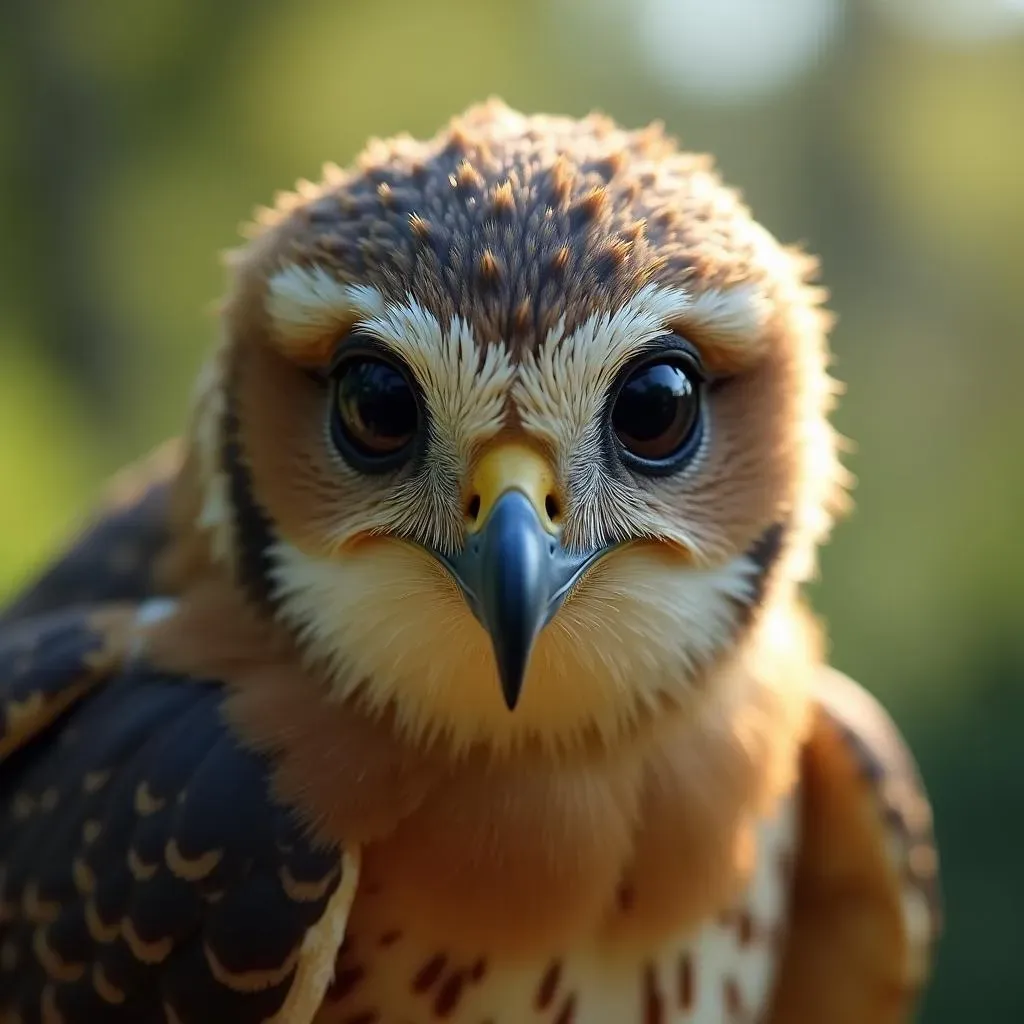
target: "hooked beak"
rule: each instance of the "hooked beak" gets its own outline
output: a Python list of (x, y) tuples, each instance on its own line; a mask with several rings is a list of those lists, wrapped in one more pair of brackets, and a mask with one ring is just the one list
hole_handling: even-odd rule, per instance
[(467, 516), (467, 536), (462, 552), (450, 558), (433, 552), (457, 582), (471, 610), (491, 636), (502, 692), (508, 709), (516, 708), (536, 638), (558, 611), (570, 589), (590, 566), (610, 550), (610, 545), (587, 552), (570, 553), (562, 546), (559, 527), (549, 511), (554, 482), (550, 468), (539, 454), (521, 445), (500, 445), (483, 457), (474, 472), (471, 511)]

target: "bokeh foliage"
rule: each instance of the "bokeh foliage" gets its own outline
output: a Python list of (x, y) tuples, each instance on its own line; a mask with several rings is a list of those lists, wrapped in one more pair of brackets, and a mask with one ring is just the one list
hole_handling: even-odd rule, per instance
[(236, 226), (277, 188), (317, 174), (324, 159), (345, 163), (371, 134), (428, 133), (469, 102), (497, 92), (514, 106), (580, 114), (597, 106), (631, 126), (659, 117), (689, 146), (711, 152), (774, 234), (820, 253), (835, 312), (835, 373), (849, 386), (835, 420), (857, 445), (846, 461), (859, 479), (856, 514), (836, 532), (812, 598), (832, 626), (834, 661), (884, 698), (915, 747), (935, 800), (948, 899), (948, 929), (925, 1021), (1024, 1021), (1024, 976), (1016, 961), (1024, 846), (1023, 759), (1017, 723), (1024, 722), (1024, 419), (1019, 394), (1024, 368), (1020, 282), (1024, 267), (1024, 130), (1024, 36), (1003, 35), (968, 47), (893, 30), (868, 3), (848, 3), (834, 40), (794, 79), (739, 101), (676, 86), (655, 74), (628, 26), (640, 6), (604, 1), (600, 18), (581, 0), (384, 2), (151, 0), (133, 5), (116, 0), (2, 0), (0, 9), (0, 507), (0, 596), (25, 578), (75, 522), (105, 474), (179, 428), (195, 370), (216, 329), (213, 308), (222, 280), (216, 253), (236, 243)]

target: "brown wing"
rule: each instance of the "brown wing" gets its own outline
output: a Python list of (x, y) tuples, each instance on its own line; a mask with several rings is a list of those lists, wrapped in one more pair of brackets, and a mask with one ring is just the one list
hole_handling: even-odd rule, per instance
[(936, 854), (930, 805), (912, 757), (887, 713), (865, 690), (837, 672), (825, 669), (819, 690), (817, 720), (804, 754), (804, 835), (796, 868), (795, 913), (785, 951), (780, 984), (770, 1024), (902, 1024), (913, 1019), (918, 997), (928, 978), (934, 945), (942, 926)]
[(76, 1024), (254, 1024), (310, 1022), (329, 981), (358, 878), (358, 851), (316, 843), (291, 810), (272, 796), (272, 761), (240, 744), (220, 712), (225, 690), (216, 680), (185, 679), (133, 653), (131, 628), (136, 612), (131, 606), (100, 611), (76, 607), (20, 621), (0, 632), (0, 1020)]

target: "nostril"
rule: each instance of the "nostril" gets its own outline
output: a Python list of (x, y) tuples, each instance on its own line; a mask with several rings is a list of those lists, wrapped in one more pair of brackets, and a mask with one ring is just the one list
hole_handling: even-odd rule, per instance
[(561, 511), (559, 503), (554, 495), (548, 494), (545, 500), (545, 511), (550, 521), (554, 524), (558, 524), (561, 517)]
[(466, 508), (466, 518), (472, 522), (476, 522), (480, 512), (481, 500), (479, 494), (474, 494), (470, 499)]

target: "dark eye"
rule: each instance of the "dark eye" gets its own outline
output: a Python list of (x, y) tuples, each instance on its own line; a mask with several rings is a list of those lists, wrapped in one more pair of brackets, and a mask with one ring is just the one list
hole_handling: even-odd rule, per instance
[(379, 472), (396, 468), (409, 456), (417, 431), (420, 413), (416, 395), (405, 373), (387, 360), (367, 355), (358, 355), (342, 362), (333, 373), (333, 400), (331, 414), (331, 431), (334, 442), (349, 462), (364, 472)]
[(674, 470), (695, 451), (701, 433), (701, 377), (691, 359), (681, 354), (654, 358), (629, 371), (615, 397), (611, 415), (611, 427), (629, 463), (642, 472), (662, 473)]

